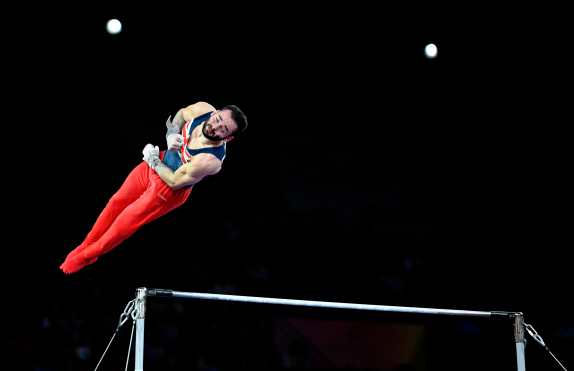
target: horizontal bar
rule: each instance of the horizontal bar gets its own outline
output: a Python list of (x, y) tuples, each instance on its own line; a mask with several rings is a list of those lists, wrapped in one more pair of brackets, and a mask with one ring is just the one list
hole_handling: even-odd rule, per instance
[(478, 311), (460, 310), (429, 308), (364, 304), (333, 302), (287, 299), (262, 297), (231, 295), (176, 291), (160, 289), (147, 289), (147, 296), (168, 297), (172, 297), (192, 299), (222, 301), (264, 304), (270, 304), (339, 309), (347, 309), (367, 311), (406, 313), (461, 316), (484, 317), (500, 316), (509, 318), (514, 317), (515, 313), (495, 311), (491, 312), (485, 311)]

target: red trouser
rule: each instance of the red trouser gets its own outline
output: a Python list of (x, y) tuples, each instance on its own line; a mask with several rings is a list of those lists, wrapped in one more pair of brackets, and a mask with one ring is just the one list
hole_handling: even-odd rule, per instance
[(110, 251), (134, 233), (142, 226), (160, 217), (183, 204), (191, 194), (191, 187), (177, 190), (173, 190), (143, 161), (132, 170), (120, 188), (111, 198), (83, 242), (69, 254), (65, 262), (59, 267), (66, 273), (72, 273), (96, 261), (98, 257)]

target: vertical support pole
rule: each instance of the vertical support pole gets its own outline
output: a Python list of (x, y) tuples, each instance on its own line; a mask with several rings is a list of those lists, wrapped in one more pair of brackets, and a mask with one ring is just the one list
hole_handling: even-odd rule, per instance
[(137, 315), (135, 320), (136, 322), (136, 338), (135, 361), (135, 371), (143, 371), (144, 347), (144, 326), (145, 322), (146, 300), (146, 288), (138, 288), (136, 298), (135, 308)]
[(514, 327), (514, 331), (516, 347), (517, 371), (525, 371), (525, 348), (524, 325), (524, 317), (522, 313), (516, 313), (515, 316)]

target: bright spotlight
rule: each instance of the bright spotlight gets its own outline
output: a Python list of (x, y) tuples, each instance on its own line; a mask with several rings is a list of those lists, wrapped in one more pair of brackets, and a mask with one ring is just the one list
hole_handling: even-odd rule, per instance
[(437, 56), (438, 50), (437, 46), (435, 44), (431, 43), (425, 46), (425, 54), (427, 58), (434, 58)]
[(107, 22), (106, 28), (109, 34), (117, 34), (122, 31), (122, 26), (121, 22), (117, 19), (112, 19)]

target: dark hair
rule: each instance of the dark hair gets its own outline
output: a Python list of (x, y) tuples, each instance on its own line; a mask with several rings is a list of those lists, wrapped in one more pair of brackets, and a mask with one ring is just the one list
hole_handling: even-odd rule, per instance
[(241, 133), (246, 130), (246, 129), (248, 125), (247, 118), (243, 111), (236, 106), (234, 105), (228, 105), (224, 107), (223, 106), (222, 110), (227, 110), (231, 111), (231, 116), (235, 123), (237, 124), (238, 128), (232, 135), (236, 137)]

